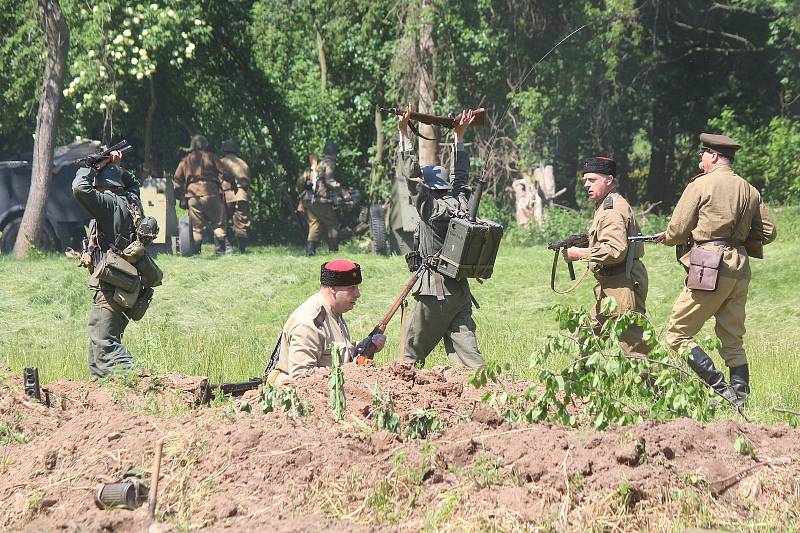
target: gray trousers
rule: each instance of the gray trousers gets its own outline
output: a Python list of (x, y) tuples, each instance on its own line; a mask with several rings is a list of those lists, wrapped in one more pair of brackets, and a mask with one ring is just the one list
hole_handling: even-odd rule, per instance
[(476, 324), (472, 317), (472, 303), (468, 292), (460, 290), (460, 292), (446, 296), (444, 300), (437, 300), (436, 296), (416, 295), (409, 322), (404, 349), (401, 358), (404, 362), (424, 364), (426, 358), (439, 342), (443, 340), (448, 357), (453, 364), (476, 368), (484, 364), (484, 359), (478, 347), (475, 333)]
[(110, 374), (113, 367), (128, 368), (132, 366), (132, 356), (122, 344), (122, 337), (129, 320), (124, 314), (122, 308), (113, 301), (113, 290), (107, 290), (94, 289), (94, 294), (88, 320), (89, 343), (88, 348), (88, 366), (93, 375), (101, 378)]

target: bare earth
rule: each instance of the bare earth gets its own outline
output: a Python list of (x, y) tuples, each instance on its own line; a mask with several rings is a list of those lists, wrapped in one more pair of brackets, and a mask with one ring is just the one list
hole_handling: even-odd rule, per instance
[[(236, 402), (215, 408), (188, 408), (192, 399), (181, 376), (142, 377), (134, 388), (118, 383), (59, 382), (48, 385), (55, 403), (50, 409), (23, 396), (21, 379), (0, 368), (0, 436), (5, 444), (0, 452), (0, 529), (34, 531), (181, 531), (198, 529), (243, 531), (528, 530), (669, 531), (689, 527), (765, 530), (794, 530), (800, 514), (800, 429), (731, 422), (704, 424), (685, 419), (667, 423), (649, 423), (604, 431), (572, 430), (548, 424), (510, 425), (479, 401), (482, 393), (466, 383), (467, 371), (439, 368), (417, 371), (405, 365), (391, 364), (380, 368), (346, 367), (347, 418), (341, 424), (332, 421), (325, 371), (298, 383), (298, 394), (314, 408), (310, 415), (293, 421), (283, 412), (259, 414), (255, 391), (247, 394), (253, 413), (239, 411)], [(97, 509), (93, 496), (99, 484), (117, 481), (130, 464), (151, 472), (157, 440), (165, 439), (155, 525), (147, 518), (146, 505), (134, 511)], [(377, 381), (392, 397), (403, 422), (419, 407), (436, 410), (447, 427), (427, 440), (413, 440), (383, 431), (372, 431), (372, 388)], [(753, 454), (742, 454), (733, 447), (740, 433), (753, 448)], [(505, 383), (506, 387), (524, 391), (526, 383)]]

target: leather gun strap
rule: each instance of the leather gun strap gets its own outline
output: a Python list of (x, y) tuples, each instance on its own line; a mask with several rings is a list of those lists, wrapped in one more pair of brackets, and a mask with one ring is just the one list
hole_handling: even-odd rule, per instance
[(408, 125), (412, 132), (417, 136), (424, 139), (434, 141), (437, 140), (424, 135), (420, 133), (417, 127), (413, 123), (409, 122)]
[(584, 271), (570, 287), (563, 291), (557, 290), (555, 287), (555, 283), (558, 260), (560, 254), (560, 250), (556, 250), (554, 253), (554, 257), (551, 272), (551, 289), (558, 294), (567, 294), (575, 290), (583, 281), (587, 276), (589, 272), (589, 266), (588, 263)]

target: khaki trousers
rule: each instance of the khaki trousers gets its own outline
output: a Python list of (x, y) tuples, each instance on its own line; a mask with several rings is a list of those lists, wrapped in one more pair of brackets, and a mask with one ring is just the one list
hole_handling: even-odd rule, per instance
[(234, 236), (238, 238), (247, 238), (249, 229), (251, 225), (250, 220), (250, 209), (248, 201), (238, 201), (227, 204), (227, 219), (228, 227), (232, 228)]
[(193, 237), (196, 243), (202, 243), (203, 237), (207, 230), (212, 229), (215, 239), (221, 239), (225, 237), (225, 210), (224, 205), (220, 196), (205, 196), (201, 197), (191, 197), (187, 198), (189, 210), (189, 217), (191, 221), (193, 230)]
[(444, 300), (437, 300), (436, 296), (417, 295), (412, 307), (403, 350), (399, 359), (405, 362), (424, 364), (426, 358), (439, 342), (443, 340), (448, 357), (453, 364), (476, 368), (484, 364), (484, 359), (478, 347), (476, 336), (476, 324), (472, 316), (472, 303), (468, 292), (462, 291), (446, 296)]
[(309, 226), (307, 240), (319, 243), (324, 227), (328, 240), (336, 240), (338, 237), (339, 219), (331, 203), (314, 202), (316, 203), (304, 203), (305, 212)]
[(717, 289), (713, 291), (701, 291), (684, 288), (674, 303), (666, 336), (667, 341), (673, 349), (679, 352), (685, 349), (690, 349), (698, 345), (693, 338), (711, 317), (716, 318), (715, 333), (722, 343), (719, 352), (728, 367), (735, 367), (747, 364), (747, 359), (743, 344), (743, 337), (745, 333), (745, 310), (750, 279), (749, 268), (744, 271), (742, 278), (719, 276)]
[[(612, 276), (601, 276), (594, 288), (596, 302), (590, 313), (593, 320), (595, 329), (598, 331), (607, 318), (600, 313), (603, 299), (607, 297), (613, 298), (617, 304), (618, 313), (622, 314), (627, 311), (632, 311), (642, 314), (646, 313), (646, 299), (648, 291), (648, 273), (640, 261), (635, 261), (630, 279), (623, 273)], [(625, 352), (645, 355), (652, 350), (643, 340), (643, 328), (633, 325), (626, 330), (619, 338), (619, 343)]]

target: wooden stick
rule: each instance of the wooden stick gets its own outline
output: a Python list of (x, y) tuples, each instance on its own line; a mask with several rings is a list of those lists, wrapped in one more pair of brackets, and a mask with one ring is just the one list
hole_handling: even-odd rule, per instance
[(163, 443), (163, 439), (160, 439), (156, 445), (156, 453), (153, 467), (153, 471), (151, 481), (151, 487), (148, 499), (148, 515), (151, 520), (155, 520), (155, 513), (157, 501), (157, 493), (160, 474), (160, 464), (162, 455)]

